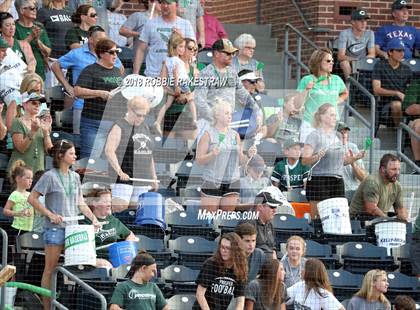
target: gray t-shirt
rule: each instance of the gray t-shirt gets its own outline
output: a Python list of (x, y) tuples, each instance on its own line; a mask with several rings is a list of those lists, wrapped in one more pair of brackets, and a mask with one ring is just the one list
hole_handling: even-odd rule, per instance
[(344, 30), (340, 32), (339, 36), (338, 45), (338, 49), (345, 49), (346, 53), (346, 57), (347, 56), (358, 59), (359, 60), (367, 56), (367, 50), (374, 48), (374, 32), (370, 30), (365, 30), (360, 38), (355, 37), (351, 28)]
[(140, 36), (139, 40), (148, 44), (148, 52), (146, 58), (146, 65), (145, 76), (156, 77), (160, 76), (161, 68), (164, 61), (167, 55), (168, 51), (167, 51), (169, 39), (173, 31), (173, 27), (179, 29), (184, 38), (196, 39), (195, 34), (189, 21), (181, 18), (177, 17), (175, 22), (167, 22), (160, 16), (147, 21)]
[(350, 300), (346, 308), (348, 310), (391, 310), (390, 306), (386, 306), (386, 305), (378, 301), (373, 302), (369, 302), (365, 299), (357, 296), (353, 296)]
[(196, 86), (194, 93), (194, 99), (197, 109), (198, 118), (203, 119), (212, 120), (211, 108), (213, 107), (216, 98), (219, 98), (227, 102), (232, 104), (232, 111), (235, 110), (236, 95), (239, 102), (245, 105), (249, 105), (255, 109), (259, 109), (254, 100), (247, 90), (244, 87), (242, 83), (239, 79), (235, 71), (230, 66), (226, 67), (226, 72), (221, 72), (212, 64), (210, 64), (202, 70), (199, 75), (199, 82)]
[(344, 147), (342, 143), (338, 133), (335, 131), (327, 134), (321, 129), (317, 129), (310, 134), (307, 139), (305, 143), (309, 145), (313, 148), (313, 152), (316, 153), (323, 149), (327, 149), (325, 156), (321, 158), (317, 164), (312, 166), (312, 175), (317, 176), (343, 176), (344, 158)]
[(266, 254), (261, 249), (257, 248), (255, 248), (254, 252), (248, 258), (248, 282), (252, 281), (252, 280), (256, 279), (256, 278), (260, 271), (262, 266), (264, 263), (266, 259)]
[[(258, 280), (252, 280), (247, 286), (245, 290), (245, 298), (254, 302), (254, 306), (253, 309), (256, 310), (279, 310), (272, 307), (267, 307), (263, 304), (261, 288), (260, 284)], [(284, 300), (286, 295), (286, 291), (284, 289), (282, 296), (283, 300)], [(266, 294), (271, 294), (274, 292), (263, 292)]]
[[(70, 171), (67, 177), (65, 175), (62, 180), (60, 178), (58, 169), (51, 169), (45, 173), (35, 185), (33, 190), (45, 197), (45, 207), (50, 211), (58, 215), (65, 217), (73, 217), (78, 215), (79, 211), (78, 207), (79, 203), (79, 197), (81, 197), (81, 188), (80, 177), (76, 172)], [(77, 225), (79, 221), (66, 221), (59, 225), (52, 224), (46, 216), (44, 224), (44, 228), (63, 228), (69, 225)], [(66, 195), (65, 187), (67, 188), (67, 192), (72, 194), (70, 195)], [(70, 186), (72, 189), (68, 190)]]
[(283, 264), (284, 270), (285, 272), (284, 283), (287, 289), (288, 288), (292, 286), (301, 280), (302, 271), (304, 268), (305, 263), (307, 259), (302, 257), (300, 265), (297, 267), (292, 267), (289, 262), (287, 255), (284, 255), (281, 260)]
[[(125, 27), (133, 31), (137, 32), (141, 35), (143, 29), (145, 24), (149, 19), (150, 15), (150, 11), (146, 11), (144, 12), (135, 12), (128, 17), (128, 19), (124, 22), (123, 27)], [(139, 37), (134, 37), (133, 44), (133, 50), (136, 50), (139, 42)]]
[(201, 5), (199, 0), (179, 0), (178, 2), (178, 6), (179, 16), (187, 20), (191, 23), (194, 33), (198, 32), (197, 31), (197, 21), (196, 23), (197, 18), (202, 16), (204, 15), (204, 11)]
[(212, 151), (215, 147), (219, 148), (220, 152), (214, 159), (205, 164), (202, 177), (204, 181), (208, 181), (218, 185), (222, 184), (230, 184), (239, 180), (240, 176), (239, 166), (240, 164), (239, 160), (240, 156), (239, 152), (240, 148), (237, 139), (238, 134), (234, 129), (229, 129), (226, 134), (220, 134), (218, 130), (212, 126), (210, 126), (207, 131), (209, 135), (209, 147), (208, 152)]
[[(353, 169), (351, 165), (346, 165), (343, 169), (343, 179), (346, 191), (356, 191), (360, 184), (360, 181), (358, 180), (353, 172)], [(359, 153), (359, 150), (356, 144), (349, 142), (345, 147), (345, 151), (351, 150), (353, 153), (355, 155)], [(362, 169), (365, 169), (364, 162), (363, 164), (363, 159), (359, 159), (354, 163)]]

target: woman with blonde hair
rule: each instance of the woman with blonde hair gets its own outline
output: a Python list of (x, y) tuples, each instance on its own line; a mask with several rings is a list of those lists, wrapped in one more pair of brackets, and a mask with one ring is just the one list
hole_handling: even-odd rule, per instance
[(245, 298), (244, 295), (245, 286), (247, 281), (248, 263), (244, 248), (243, 248), (241, 239), (236, 233), (232, 232), (223, 235), (220, 239), (217, 249), (211, 258), (206, 260), (203, 265), (197, 278), (196, 282), (198, 286), (196, 293), (196, 301), (193, 307), (193, 310), (207, 309), (211, 310), (222, 309), (227, 309), (232, 299), (236, 297), (236, 310), (243, 310)]
[[(216, 102), (213, 108), (213, 115), (214, 123), (206, 129), (198, 144), (196, 156), (196, 160), (198, 164), (203, 166), (203, 183), (201, 187), (201, 208), (213, 212), (217, 211), (219, 207), (227, 211), (234, 211), (239, 201), (240, 185), (240, 165), (244, 164), (248, 161), (248, 157), (243, 154), (242, 144), (238, 132), (229, 127), (232, 120), (232, 104), (216, 98)], [(256, 154), (256, 147), (252, 146), (248, 151), (249, 158)]]
[(283, 263), (285, 274), (284, 281), (286, 288), (290, 287), (298, 282), (302, 280), (302, 272), (307, 259), (304, 257), (306, 250), (306, 244), (303, 238), (295, 235), (288, 238), (286, 245), (286, 254), (282, 257), (281, 262)]
[(336, 108), (333, 104), (326, 103), (321, 105), (315, 114), (313, 122), (315, 130), (307, 137), (302, 154), (302, 164), (306, 165), (311, 167), (306, 187), (306, 195), (311, 207), (311, 219), (317, 218), (318, 213), (317, 208), (318, 202), (326, 199), (340, 197), (345, 197), (343, 175), (343, 166), (353, 163), (362, 157), (364, 153), (354, 154), (345, 154), (345, 150), (341, 140), (341, 136), (336, 130), (336, 123), (337, 119)]
[(303, 273), (303, 281), (299, 282), (287, 289), (287, 295), (289, 299), (287, 302), (288, 305), (293, 305), (296, 309), (327, 310), (345, 310), (345, 309), (333, 294), (326, 269), (323, 263), (317, 259), (311, 258), (306, 261)]
[(315, 129), (311, 126), (316, 112), (320, 106), (327, 102), (333, 105), (336, 109), (336, 113), (338, 116), (338, 105), (342, 105), (348, 97), (349, 93), (342, 79), (337, 75), (331, 74), (334, 62), (332, 51), (326, 48), (322, 48), (314, 51), (310, 58), (309, 63), (310, 74), (302, 78), (299, 83), (297, 88), (305, 99), (304, 117), (301, 130), (301, 142), (305, 142), (307, 137)]
[(391, 308), (390, 303), (384, 294), (387, 292), (388, 284), (386, 271), (375, 269), (367, 272), (363, 280), (362, 286), (360, 290), (351, 298), (347, 306), (347, 310), (357, 310), (361, 309), (368, 310), (390, 310)]

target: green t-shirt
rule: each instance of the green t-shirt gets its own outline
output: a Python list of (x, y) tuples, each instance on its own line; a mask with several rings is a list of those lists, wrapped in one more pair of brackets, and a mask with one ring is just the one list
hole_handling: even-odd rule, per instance
[[(302, 164), (300, 158), (292, 168), (289, 164), (289, 172), (290, 186), (293, 188), (303, 187), (304, 183), (303, 182), (308, 176), (310, 168)], [(286, 159), (284, 159), (276, 164), (272, 173), (271, 180), (275, 182), (279, 183), (279, 187), (281, 191), (287, 191), (287, 181), (285, 169)]]
[[(415, 104), (420, 104), (420, 79), (417, 79), (411, 83), (406, 92), (404, 100), (402, 104), (402, 111), (405, 111), (410, 105)], [(415, 119), (419, 117), (419, 115), (415, 116), (416, 115), (410, 115), (409, 118), (411, 119)]]
[[(42, 55), (34, 40), (32, 40), (30, 44), (35, 58), (37, 63), (36, 66), (36, 73), (41, 76), (44, 81), (45, 79), (45, 72), (46, 70), (44, 60)], [(27, 38), (32, 31), (32, 27), (23, 27), (17, 20), (16, 25), (15, 39), (19, 40), (23, 40)], [(50, 48), (51, 44), (47, 34), (44, 28), (41, 23), (36, 23), (37, 26), (41, 27), (42, 31), (41, 30), (40, 40), (43, 44)]]
[[(32, 170), (34, 172), (41, 170), (44, 170), (44, 161), (45, 157), (44, 146), (44, 136), (42, 130), (43, 129), (39, 129), (33, 137), (32, 141), (27, 149), (22, 153), (18, 151), (14, 148), (10, 159), (8, 167), (8, 171), (14, 162), (19, 159), (23, 160)], [(26, 138), (30, 132), (30, 128), (26, 127), (19, 118), (15, 118), (12, 122), (11, 130), (10, 131), (11, 136), (16, 133), (24, 134), (22, 135)]]
[[(346, 90), (345, 84), (339, 76), (335, 75), (331, 75), (329, 79), (329, 83), (327, 85), (323, 85), (323, 82), (315, 82), (314, 87), (310, 90), (305, 103), (304, 117), (304, 121), (305, 121), (312, 125), (313, 118), (315, 113), (322, 104), (329, 103), (333, 105), (333, 106), (337, 107), (337, 103), (340, 94)], [(313, 75), (307, 75), (301, 79), (297, 88), (298, 91), (304, 91), (309, 82), (319, 80)], [(337, 118), (339, 118), (339, 113), (337, 108)]]
[(78, 44), (82, 45), (87, 42), (88, 38), (88, 31), (83, 30), (79, 27), (78, 26), (68, 30), (65, 36), (65, 44), (68, 50), (69, 48), (70, 50), (70, 46), (75, 43), (80, 43)]
[(160, 310), (164, 308), (167, 303), (162, 293), (155, 283), (138, 284), (132, 281), (133, 280), (129, 280), (118, 284), (114, 291), (111, 299), (110, 304), (115, 304), (122, 308), (126, 310)]
[(31, 211), (31, 215), (29, 217), (23, 216), (14, 216), (12, 227), (19, 230), (32, 231), (33, 226), (34, 214), (34, 210), (32, 206), (28, 202), (29, 192), (22, 193), (17, 191), (11, 193), (8, 199), (14, 203), (12, 210), (15, 212), (19, 212), (25, 209), (29, 209)]
[[(99, 222), (104, 222), (105, 224), (103, 225), (101, 230), (95, 233), (95, 239), (96, 247), (98, 247), (122, 240), (124, 240), (130, 235), (131, 231), (118, 219), (111, 215), (110, 215), (104, 219), (97, 218)], [(103, 258), (108, 259), (108, 249), (97, 250), (97, 258)], [(88, 219), (84, 219), (81, 224), (87, 224), (89, 225), (93, 223)]]
[(353, 197), (350, 207), (350, 214), (361, 214), (365, 213), (364, 206), (364, 201), (375, 203), (379, 209), (381, 209), (385, 213), (389, 211), (392, 205), (395, 210), (402, 207), (402, 193), (401, 186), (399, 182), (385, 184), (382, 178), (378, 173), (367, 177), (360, 185)]

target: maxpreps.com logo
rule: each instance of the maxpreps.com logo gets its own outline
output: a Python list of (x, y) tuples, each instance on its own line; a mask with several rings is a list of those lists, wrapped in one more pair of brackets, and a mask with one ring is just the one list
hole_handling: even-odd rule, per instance
[(259, 212), (253, 211), (246, 211), (242, 212), (234, 211), (228, 211), (218, 210), (215, 212), (211, 212), (207, 210), (204, 210), (200, 209), (198, 213), (197, 218), (199, 220), (209, 221), (213, 220), (255, 220), (259, 218)]

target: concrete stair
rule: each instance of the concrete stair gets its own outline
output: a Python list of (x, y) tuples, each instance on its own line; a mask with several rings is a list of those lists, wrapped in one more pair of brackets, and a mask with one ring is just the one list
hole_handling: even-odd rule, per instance
[(229, 39), (233, 42), (241, 33), (250, 33), (256, 39), (256, 48), (254, 58), (264, 63), (265, 64), (264, 75), (267, 90), (276, 89), (280, 89), (282, 85), (282, 70), (283, 54), (277, 52), (277, 39), (271, 38), (271, 25), (236, 24), (224, 24), (225, 29), (229, 35)]

